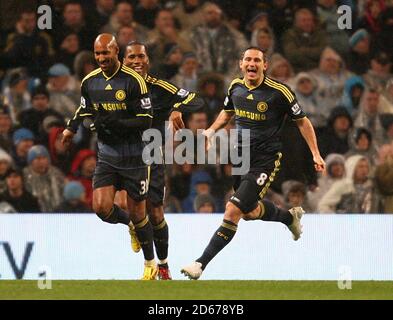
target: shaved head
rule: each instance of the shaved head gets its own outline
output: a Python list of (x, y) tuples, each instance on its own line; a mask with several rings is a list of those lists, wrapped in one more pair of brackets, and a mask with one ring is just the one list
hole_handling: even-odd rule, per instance
[(112, 47), (118, 47), (115, 37), (111, 34), (107, 33), (103, 33), (99, 35), (98, 35), (94, 43), (94, 46), (98, 45)]
[(119, 64), (118, 56), (119, 48), (115, 38), (112, 34), (106, 33), (98, 35), (94, 43), (94, 52), (95, 58), (97, 63), (104, 72), (111, 74), (115, 72)]

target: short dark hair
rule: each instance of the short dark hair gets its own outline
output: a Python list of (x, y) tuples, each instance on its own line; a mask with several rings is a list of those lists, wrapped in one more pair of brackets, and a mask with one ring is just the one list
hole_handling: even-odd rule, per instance
[(149, 56), (148, 51), (147, 45), (144, 43), (137, 40), (132, 40), (134, 41), (129, 41), (131, 42), (127, 43), (126, 48), (130, 46), (134, 46), (136, 45), (143, 46), (145, 49), (147, 55)]
[(263, 61), (266, 62), (266, 56), (265, 58), (266, 50), (259, 48), (261, 47), (255, 46), (250, 46), (246, 48), (242, 53), (240, 59), (241, 60), (243, 59), (246, 51), (251, 50), (255, 50), (259, 51), (263, 53)]

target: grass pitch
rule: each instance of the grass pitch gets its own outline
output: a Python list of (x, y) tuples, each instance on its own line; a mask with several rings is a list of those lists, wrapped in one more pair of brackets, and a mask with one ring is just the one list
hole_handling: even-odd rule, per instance
[(37, 281), (19, 280), (0, 280), (0, 300), (26, 299), (75, 300), (106, 300), (119, 299), (142, 300), (264, 300), (316, 300), (357, 299), (378, 300), (393, 299), (393, 281), (352, 281), (352, 289), (340, 290), (336, 281), (200, 281), (114, 281), (110, 280), (96, 281), (52, 281), (52, 290), (39, 290)]

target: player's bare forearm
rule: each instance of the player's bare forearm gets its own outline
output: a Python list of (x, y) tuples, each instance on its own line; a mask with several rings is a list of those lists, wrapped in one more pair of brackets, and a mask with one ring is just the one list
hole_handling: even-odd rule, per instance
[(226, 126), (234, 115), (234, 112), (228, 112), (224, 110), (222, 110), (214, 122), (209, 128), (215, 131), (216, 131)]
[(314, 129), (311, 122), (310, 121), (307, 117), (304, 117), (304, 118), (296, 120), (297, 125), (310, 150), (312, 154), (314, 163), (315, 163), (315, 169), (318, 171), (323, 171), (325, 168), (325, 163), (320, 154)]

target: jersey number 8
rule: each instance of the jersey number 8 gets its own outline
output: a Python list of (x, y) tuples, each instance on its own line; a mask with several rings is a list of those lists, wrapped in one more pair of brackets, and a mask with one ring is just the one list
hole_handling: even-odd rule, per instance
[(261, 186), (263, 185), (268, 177), (266, 173), (261, 173), (259, 177), (256, 182), (257, 182), (258, 185)]

